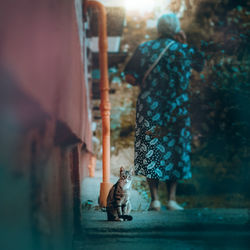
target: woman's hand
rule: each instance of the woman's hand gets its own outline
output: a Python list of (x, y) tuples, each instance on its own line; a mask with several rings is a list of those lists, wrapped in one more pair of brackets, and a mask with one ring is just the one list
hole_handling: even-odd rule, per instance
[(179, 42), (182, 43), (186, 43), (186, 35), (184, 31), (182, 29), (180, 32), (175, 35), (175, 39)]

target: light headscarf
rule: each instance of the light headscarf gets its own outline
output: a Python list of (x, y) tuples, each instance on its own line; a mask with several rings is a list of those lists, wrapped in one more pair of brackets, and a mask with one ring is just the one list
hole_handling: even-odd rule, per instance
[(170, 14), (165, 14), (163, 15), (158, 19), (157, 26), (158, 33), (162, 36), (173, 36), (177, 34), (181, 30), (180, 23), (180, 22), (177, 16), (173, 13), (168, 13)]

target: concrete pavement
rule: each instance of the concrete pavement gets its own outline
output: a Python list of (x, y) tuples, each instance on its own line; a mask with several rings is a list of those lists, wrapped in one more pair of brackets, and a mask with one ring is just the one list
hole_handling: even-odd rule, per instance
[(130, 213), (134, 218), (129, 222), (107, 222), (105, 213), (99, 210), (95, 211), (91, 209), (83, 211), (83, 217), (82, 219), (83, 229), (82, 233), (74, 243), (75, 250), (88, 249), (92, 250), (99, 249), (124, 249), (128, 250), (135, 249), (217, 249), (250, 249), (250, 209), (193, 209), (181, 211), (172, 211), (150, 212), (147, 211)]
[[(76, 236), (73, 246), (74, 250), (135, 250), (133, 249), (147, 250), (196, 249), (230, 249), (234, 250), (243, 249), (250, 249), (250, 209), (230, 209), (226, 208), (218, 209), (187, 209), (183, 211), (171, 211), (165, 210), (158, 212), (147, 211), (149, 201), (145, 198), (136, 190), (132, 191), (131, 200), (134, 210), (131, 214), (133, 217), (133, 221), (117, 222), (108, 222), (106, 216), (106, 212), (101, 211), (98, 205), (98, 199), (101, 179), (101, 169), (98, 165), (95, 178), (86, 178), (82, 184), (82, 230), (80, 234)], [(111, 176), (111, 182), (115, 183), (119, 177)]]

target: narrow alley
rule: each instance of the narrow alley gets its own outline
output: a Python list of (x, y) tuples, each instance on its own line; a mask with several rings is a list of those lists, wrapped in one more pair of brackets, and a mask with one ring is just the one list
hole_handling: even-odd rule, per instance
[[(250, 71), (249, 42), (250, 2), (243, 0), (37, 0), (3, 0), (0, 4), (0, 250), (145, 250), (228, 249), (233, 250), (250, 249)], [(106, 207), (112, 220), (130, 219), (130, 204), (132, 221), (107, 221)]]

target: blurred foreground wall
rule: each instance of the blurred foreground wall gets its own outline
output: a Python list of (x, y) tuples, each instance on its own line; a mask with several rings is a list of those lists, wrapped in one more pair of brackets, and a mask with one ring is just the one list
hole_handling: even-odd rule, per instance
[(79, 184), (86, 172), (91, 144), (91, 137), (87, 101), (89, 97), (84, 78), (84, 48), (82, 41), (84, 33), (81, 29), (81, 0), (15, 0), (7, 1), (0, 2), (0, 249), (37, 249), (71, 249), (73, 235), (80, 226), (80, 205)]

